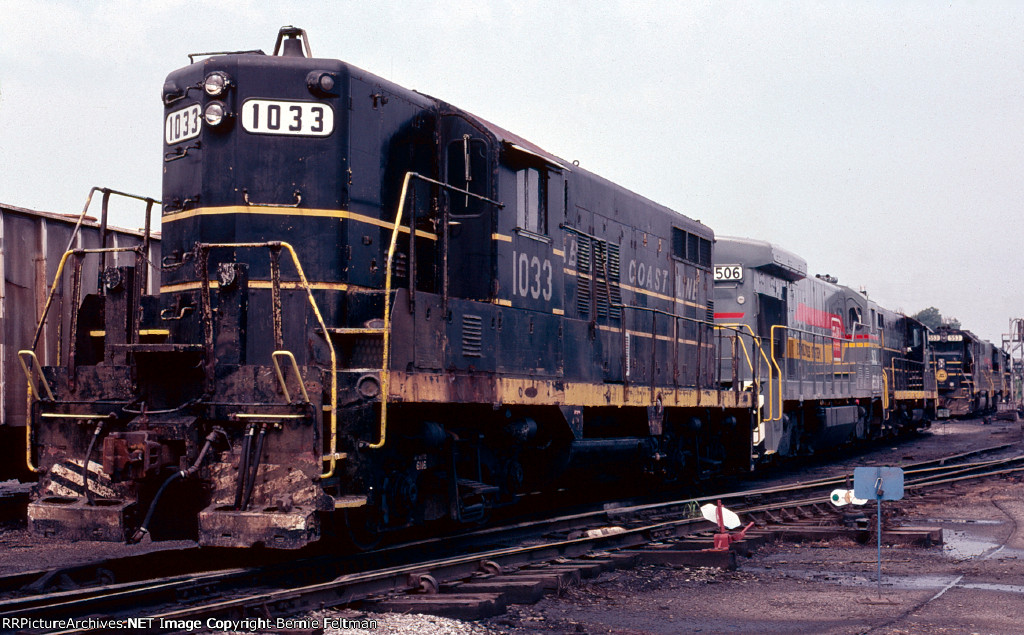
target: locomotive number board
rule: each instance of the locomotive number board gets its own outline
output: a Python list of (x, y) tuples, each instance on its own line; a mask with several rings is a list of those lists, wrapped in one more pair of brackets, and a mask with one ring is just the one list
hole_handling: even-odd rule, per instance
[(259, 99), (248, 99), (243, 103), (241, 113), (241, 124), (247, 132), (255, 134), (312, 136), (326, 137), (334, 131), (334, 112), (330, 105), (320, 102), (286, 101)]
[(200, 131), (201, 113), (201, 108), (199, 104), (193, 104), (187, 107), (168, 114), (165, 120), (165, 141), (168, 146), (198, 136)]
[(713, 273), (714, 281), (742, 281), (743, 277), (743, 269), (741, 265), (736, 264), (732, 265), (715, 265)]

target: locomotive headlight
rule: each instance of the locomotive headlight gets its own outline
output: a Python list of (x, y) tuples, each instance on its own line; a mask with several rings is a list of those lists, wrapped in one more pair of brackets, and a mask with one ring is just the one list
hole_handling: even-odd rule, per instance
[(220, 97), (226, 92), (231, 83), (229, 77), (225, 74), (221, 72), (213, 72), (206, 76), (203, 85), (205, 92), (212, 97)]
[(218, 126), (223, 123), (227, 115), (224, 105), (219, 102), (212, 102), (206, 106), (204, 113), (204, 118), (207, 124), (214, 127)]
[(738, 295), (740, 296), (737, 296), (736, 300), (738, 304), (743, 305), (746, 301), (744, 296), (742, 295)]

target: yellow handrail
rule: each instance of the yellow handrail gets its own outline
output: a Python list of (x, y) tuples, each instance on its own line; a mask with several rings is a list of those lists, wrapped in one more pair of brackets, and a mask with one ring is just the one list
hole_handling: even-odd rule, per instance
[[(398, 235), (400, 230), (409, 183), (415, 173), (407, 172), (404, 178), (398, 207), (387, 254), (385, 265), (384, 307), (382, 339), (382, 365), (380, 379), (381, 388), (380, 397), (380, 421), (378, 442), (366, 445), (371, 449), (378, 449), (383, 447), (386, 441), (387, 419), (387, 406), (389, 394), (389, 374), (391, 319), (392, 306), (390, 300), (394, 252), (396, 248)], [(413, 229), (410, 222), (410, 233)]]
[[(729, 323), (727, 324), (716, 324), (714, 329), (730, 330), (734, 330), (738, 331), (744, 329), (750, 333), (752, 344), (757, 344), (757, 349), (761, 356), (767, 364), (768, 372), (768, 380), (769, 394), (768, 398), (769, 412), (769, 417), (763, 421), (776, 421), (774, 414), (775, 409), (774, 402), (774, 388), (773, 383), (774, 375), (771, 363), (761, 343), (761, 338), (756, 335), (750, 325), (738, 323)], [(753, 362), (748, 352), (743, 338), (738, 334), (737, 336), (755, 381), (759, 381), (758, 374), (754, 368)]]
[[(345, 457), (337, 453), (337, 360), (335, 348), (329, 337), (326, 325), (313, 295), (311, 286), (306, 276), (293, 246), (286, 242), (253, 242), (251, 243), (211, 243), (199, 244), (200, 248), (238, 248), (283, 247), (288, 251), (296, 268), (302, 288), (306, 291), (308, 299), (319, 325), (324, 333), (330, 353), (331, 363), (330, 420), (330, 453), (322, 459), (330, 461), (330, 468), (324, 473), (320, 475), (321, 479), (330, 478), (335, 472), (337, 459)], [(43, 310), (33, 341), (33, 349), (36, 344), (61, 279), (63, 269), (69, 256), (75, 253), (83, 254), (138, 251), (140, 247), (121, 247), (115, 248), (69, 250), (64, 253), (60, 261)], [(28, 452), (31, 453), (31, 424), (27, 433)], [(54, 399), (44, 378), (44, 385), (51, 400)], [(29, 384), (29, 404), (32, 403), (31, 378)], [(30, 455), (27, 463), (30, 470), (39, 471), (32, 466)], [(34, 354), (31, 350), (23, 352), (31, 353), (34, 359)]]
[[(760, 382), (752, 360), (742, 337), (738, 337), (738, 341), (743, 351), (752, 374), (752, 378), (756, 385), (760, 388)], [(757, 423), (757, 430), (758, 438), (754, 442), (759, 443), (764, 440), (763, 435), (764, 431), (762, 430), (764, 422), (761, 405), (756, 403)], [(768, 382), (769, 388), (769, 397), (768, 399), (770, 410), (774, 410), (774, 404), (771, 397), (772, 391), (771, 372), (771, 368), (769, 363), (769, 378)], [(757, 344), (760, 351), (760, 340), (753, 333), (751, 328), (752, 345)], [(770, 412), (768, 421), (772, 421)], [(749, 325), (742, 325), (749, 329)]]
[(32, 371), (25, 362), (24, 357), (31, 357), (33, 369), (38, 372), (49, 399), (54, 401), (54, 396), (42, 371), (41, 365), (34, 351), (30, 350), (19, 350), (17, 354), (21, 365), (27, 377), (26, 427), (26, 468), (34, 474), (43, 471), (32, 462), (33, 429), (32, 408), (35, 392)]
[(887, 369), (882, 368), (883, 391), (883, 420), (888, 420), (889, 398), (889, 392), (888, 388), (889, 386)]
[[(19, 350), (17, 354), (21, 365), (29, 383), (30, 389), (33, 382), (33, 378), (32, 371), (39, 373), (40, 378), (49, 400), (53, 401), (55, 398), (43, 373), (42, 368), (37, 356), (33, 350), (24, 349), (26, 350)], [(32, 370), (25, 362), (25, 356), (30, 357), (32, 364)]]
[[(779, 374), (780, 395), (779, 408), (782, 409), (781, 388), (782, 384), (781, 369), (778, 363), (775, 347), (775, 343), (776, 339), (775, 334), (775, 329), (785, 329), (787, 333), (791, 331), (803, 335), (808, 335), (814, 338), (819, 338), (823, 341), (832, 340), (834, 344), (837, 339), (843, 347), (844, 339), (831, 335), (793, 328), (786, 325), (773, 325), (771, 329), (771, 340), (772, 338), (771, 353), (772, 361), (775, 365), (776, 369)], [(833, 353), (832, 358), (832, 367), (836, 366), (835, 358)], [(841, 360), (840, 365), (846, 365)], [(788, 334), (787, 336), (787, 348), (788, 346)], [(819, 345), (814, 344), (815, 348)], [(805, 341), (801, 338), (801, 342)]]
[(305, 415), (299, 414), (286, 414), (264, 413), (232, 413), (229, 418), (241, 420), (250, 420), (266, 422), (278, 422), (284, 420), (296, 420), (305, 418)]
[[(895, 394), (898, 389), (899, 382), (897, 376), (897, 372), (895, 366), (895, 362), (898, 358), (893, 357), (891, 361), (891, 368), (893, 388), (893, 395), (895, 400)], [(905, 369), (901, 373), (903, 379), (903, 383), (906, 387), (909, 391), (910, 385), (908, 374)], [(899, 358), (902, 360), (905, 358)]]
[(42, 471), (39, 467), (35, 466), (32, 460), (32, 448), (33, 444), (32, 425), (32, 405), (34, 400), (32, 387), (30, 383), (27, 394), (26, 407), (26, 433), (25, 437), (26, 461), (26, 467), (32, 473), (41, 473)]
[(31, 346), (33, 350), (37, 344), (58, 286), (60, 282), (63, 269), (69, 256), (76, 253), (81, 254), (89, 254), (123, 252), (133, 251), (137, 253), (141, 251), (141, 246), (135, 247), (104, 248), (77, 250), (68, 250), (64, 252), (58, 266), (54, 279), (47, 296), (39, 322), (37, 325)]
[(788, 327), (784, 325), (773, 325), (770, 330), (771, 344), (771, 360), (773, 365), (774, 365), (779, 378), (778, 403), (778, 410), (780, 414), (780, 420), (783, 413), (783, 398), (782, 400), (783, 385), (782, 372), (776, 357), (775, 344), (776, 339), (775, 334), (776, 329), (788, 329)]
[(311, 286), (303, 270), (296, 252), (288, 242), (273, 241), (271, 242), (234, 243), (201, 243), (196, 246), (200, 248), (265, 248), (282, 247), (287, 249), (297, 270), (301, 287), (306, 291), (309, 302), (329, 348), (331, 364), (331, 382), (329, 410), (330, 414), (330, 435), (329, 454), (321, 458), (330, 462), (330, 468), (324, 473), (320, 475), (321, 479), (331, 478), (335, 472), (337, 460), (345, 457), (337, 452), (337, 360), (335, 348), (330, 338), (327, 327), (313, 295)]
[[(407, 172), (404, 176), (397, 213), (392, 228), (392, 232), (385, 264), (384, 313), (384, 326), (382, 330), (383, 343), (382, 366), (380, 379), (381, 387), (380, 397), (381, 409), (379, 435), (378, 442), (366, 445), (371, 449), (379, 449), (385, 445), (387, 425), (387, 406), (389, 394), (390, 374), (389, 366), (392, 305), (390, 297), (394, 255), (401, 226), (410, 181), (414, 178), (502, 207), (500, 203), (464, 189), (457, 188), (446, 183), (429, 178), (415, 172)], [(416, 233), (410, 220), (410, 241)]]
[(295, 357), (290, 351), (280, 350), (272, 352), (272, 359), (277, 377), (280, 383), (287, 402), (291, 402), (290, 394), (287, 388), (284, 376), (278, 361), (278, 357), (283, 356), (287, 357), (291, 362), (294, 370), (305, 402), (310, 404), (310, 400)]
[[(754, 369), (752, 361), (746, 347), (745, 343), (738, 332), (735, 336), (742, 349), (748, 364), (754, 384), (758, 386), (760, 385), (757, 371)], [(763, 421), (760, 404), (757, 404), (755, 409), (757, 414), (757, 428), (756, 426), (757, 435), (760, 435)], [(713, 330), (737, 330), (728, 325), (715, 325)], [(754, 443), (759, 443), (760, 439), (755, 436)]]
[[(44, 387), (50, 400), (56, 400), (42, 372), (41, 366), (34, 351), (37, 344), (61, 279), (63, 271), (69, 256), (76, 253), (81, 254), (110, 253), (131, 251), (141, 253), (142, 246), (130, 247), (101, 248), (91, 249), (67, 249), (63, 254), (59, 263), (33, 336), (31, 348), (18, 351), (19, 360), (28, 379), (27, 393), (26, 428), (26, 465), (30, 472), (37, 473), (42, 471), (33, 464), (31, 456), (33, 432), (31, 407), (36, 398), (31, 374), (22, 358), (23, 355), (30, 356), (37, 371), (42, 379)], [(88, 196), (90, 201), (93, 192), (99, 188), (93, 188)], [(79, 221), (79, 226), (85, 214), (84, 209)], [(89, 204), (87, 200), (86, 210)]]
[[(773, 371), (772, 364), (764, 350), (761, 337), (756, 337), (759, 352), (766, 363), (768, 369), (769, 399), (769, 422), (781, 419), (782, 414), (781, 410), (776, 417), (773, 396), (777, 391), (781, 396), (782, 385), (781, 384), (781, 374), (776, 375)], [(752, 337), (755, 337), (752, 327), (745, 324), (744, 327), (750, 332)], [(777, 386), (773, 386), (773, 381), (777, 375), (778, 381)]]

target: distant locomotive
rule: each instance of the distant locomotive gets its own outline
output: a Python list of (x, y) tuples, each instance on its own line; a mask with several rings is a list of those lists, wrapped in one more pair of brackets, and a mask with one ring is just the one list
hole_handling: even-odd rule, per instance
[[(761, 461), (921, 427), (934, 415), (939, 395), (927, 328), (829, 280), (808, 277), (804, 260), (766, 242), (716, 238), (708, 227), (593, 175), (478, 117), (340, 62), (312, 57), (304, 31), (286, 26), (279, 34), (273, 55), (250, 52), (216, 54), (169, 74), (165, 86), (161, 285), (159, 295), (145, 294), (139, 266), (101, 267), (102, 288), (70, 308), (60, 361), (32, 372), (29, 465), (40, 472), (39, 495), (29, 508), (30, 527), (38, 533), (103, 540), (190, 538), (211, 546), (298, 548), (343, 529), (361, 546), (388, 532), (443, 521), (473, 523), (531, 491), (565, 483), (568, 475), (641, 477), (650, 483), (678, 485), (721, 473), (749, 471)], [(106, 252), (77, 250), (76, 262)]]
[(761, 351), (725, 351), (721, 363), (741, 368), (741, 381), (760, 384), (767, 402), (753, 443), (761, 456), (798, 454), (863, 439), (897, 433), (922, 426), (933, 416), (937, 397), (934, 371), (931, 366), (927, 327), (913, 319), (881, 307), (866, 296), (840, 284), (828, 276), (808, 277), (806, 262), (794, 254), (764, 241), (738, 238), (718, 238), (715, 247), (715, 318), (719, 325), (744, 329), (763, 342)]
[(994, 412), (998, 403), (1011, 395), (1008, 354), (990, 343), (979, 338), (970, 331), (945, 327), (941, 327), (938, 331), (929, 335), (930, 345), (934, 352), (934, 372), (938, 386), (938, 418), (976, 416)]
[(193, 538), (203, 545), (296, 548), (317, 540), (339, 518), (360, 538), (443, 519), (469, 523), (577, 466), (637, 473), (667, 483), (750, 466), (754, 392), (720, 385), (710, 272), (714, 235), (709, 228), (580, 169), (477, 117), (338, 61), (311, 57), (304, 31), (284, 28), (272, 54), (218, 54), (171, 73), (164, 85), (163, 267), (159, 298), (138, 293), (132, 267), (107, 268), (103, 293), (87, 296), (78, 310), (75, 333), (103, 333), (70, 364), (47, 366), (34, 389), (33, 419), (41, 494), (29, 509), (30, 526), (37, 532), (103, 540)]

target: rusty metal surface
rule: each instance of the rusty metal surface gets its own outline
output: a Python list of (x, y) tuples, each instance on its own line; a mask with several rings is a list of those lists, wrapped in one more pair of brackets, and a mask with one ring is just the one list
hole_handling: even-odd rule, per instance
[(319, 525), (316, 513), (307, 507), (286, 512), (280, 511), (274, 513), (210, 509), (202, 511), (199, 516), (201, 535), (200, 543), (204, 546), (235, 547), (247, 547), (257, 545), (263, 545), (271, 548), (286, 549), (303, 547), (319, 535)]
[(53, 535), (72, 540), (124, 541), (127, 528), (125, 520), (126, 511), (132, 504), (117, 500), (99, 500), (96, 505), (88, 505), (83, 498), (59, 497), (48, 497), (29, 504), (29, 514), (30, 530), (40, 536)]

